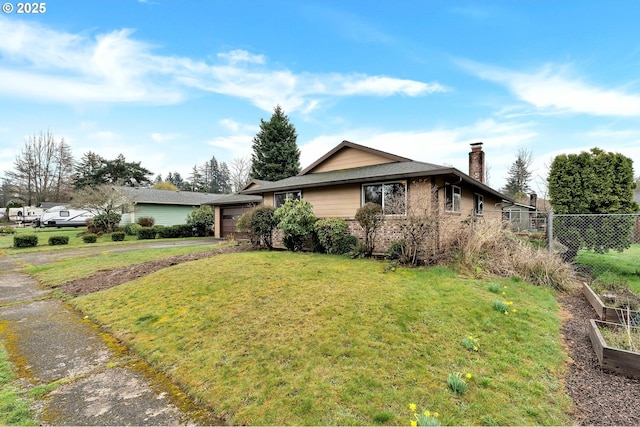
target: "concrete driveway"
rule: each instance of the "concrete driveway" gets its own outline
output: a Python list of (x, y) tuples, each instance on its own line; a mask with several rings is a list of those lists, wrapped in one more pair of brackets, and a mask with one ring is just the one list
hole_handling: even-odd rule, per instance
[[(59, 256), (73, 256), (73, 250), (51, 252), (47, 254), (0, 255), (0, 336), (17, 371), (21, 385), (26, 391), (42, 385), (52, 390), (38, 401), (34, 409), (39, 423), (47, 425), (170, 425), (221, 424), (220, 420), (193, 404), (188, 397), (163, 376), (153, 371), (150, 367), (61, 301), (50, 297), (49, 292), (38, 285), (37, 281), (21, 270), (21, 263), (37, 264), (46, 263)], [(138, 249), (132, 245), (118, 250), (133, 250)], [(106, 247), (89, 249), (104, 252)], [(147, 243), (156, 248), (159, 243)], [(88, 253), (83, 249), (82, 256)]]

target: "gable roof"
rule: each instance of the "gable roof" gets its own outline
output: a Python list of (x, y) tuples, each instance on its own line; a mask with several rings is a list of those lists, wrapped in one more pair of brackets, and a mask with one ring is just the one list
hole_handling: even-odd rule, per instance
[(500, 199), (509, 200), (506, 196), (454, 168), (416, 161), (403, 161), (405, 162), (388, 163), (341, 170), (301, 175), (296, 176), (273, 182), (268, 182), (242, 191), (241, 194), (261, 194), (267, 192), (274, 192), (352, 183), (361, 183), (422, 177), (437, 176), (444, 176), (449, 182), (454, 183), (466, 182)]
[(223, 196), (223, 194), (203, 193), (184, 191), (162, 190), (150, 188), (132, 187), (118, 187), (122, 192), (135, 203), (163, 204), (168, 205), (179, 205), (198, 206), (214, 200)]
[(298, 176), (305, 175), (311, 172), (319, 166), (342, 151), (350, 148), (379, 157), (387, 162), (408, 162), (412, 160), (410, 159), (389, 153), (344, 140), (338, 145), (310, 165), (299, 173)]

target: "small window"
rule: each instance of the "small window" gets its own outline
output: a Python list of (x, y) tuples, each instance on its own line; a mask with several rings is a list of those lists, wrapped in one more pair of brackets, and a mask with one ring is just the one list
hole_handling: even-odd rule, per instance
[(70, 216), (70, 212), (68, 211), (60, 211), (59, 213), (60, 215), (58, 216), (63, 217), (68, 217)]
[(461, 188), (454, 185), (446, 184), (445, 189), (445, 211), (450, 212), (461, 212)]
[(381, 206), (385, 215), (403, 215), (406, 211), (406, 182), (390, 182), (392, 183), (370, 184), (363, 185), (362, 190), (363, 204), (370, 203), (374, 203)]
[(288, 199), (297, 200), (301, 200), (301, 193), (300, 189), (295, 191), (285, 192), (274, 193), (274, 206), (277, 208), (283, 205)]
[(476, 193), (474, 195), (474, 210), (477, 216), (478, 215), (483, 215), (484, 196)]

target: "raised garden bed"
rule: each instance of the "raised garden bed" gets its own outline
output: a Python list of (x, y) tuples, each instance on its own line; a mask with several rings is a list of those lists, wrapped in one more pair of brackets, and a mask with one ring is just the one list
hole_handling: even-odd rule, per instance
[[(590, 286), (585, 283), (583, 286), (583, 293), (596, 312), (600, 320), (604, 321), (620, 323), (622, 313), (627, 311), (615, 307), (616, 300), (627, 300), (639, 297), (628, 290), (624, 290), (624, 295), (619, 289), (615, 292), (609, 292), (600, 297)], [(631, 314), (632, 318), (640, 312), (631, 310)], [(604, 296), (608, 296), (606, 303), (602, 300)]]
[[(624, 342), (627, 333), (622, 324), (600, 321), (592, 319), (589, 322), (589, 336), (599, 361), (601, 368), (634, 378), (640, 378), (640, 353), (623, 349), (621, 344), (607, 344), (614, 341)], [(640, 332), (637, 327), (632, 327), (631, 332), (637, 341), (640, 336)], [(607, 335), (610, 339), (606, 340), (603, 335)]]

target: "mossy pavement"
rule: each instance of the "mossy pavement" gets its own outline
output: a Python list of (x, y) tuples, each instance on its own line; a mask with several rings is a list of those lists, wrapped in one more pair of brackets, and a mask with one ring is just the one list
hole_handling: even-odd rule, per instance
[[(59, 300), (51, 297), (50, 291), (43, 289), (33, 278), (22, 271), (20, 266), (26, 261), (20, 254), (6, 255), (0, 253), (0, 336), (16, 369), (21, 387), (33, 396), (35, 417), (38, 423), (49, 425), (172, 425), (215, 424), (216, 420), (208, 413), (199, 409), (177, 388), (118, 343)], [(24, 254), (29, 263), (33, 263), (33, 254)]]

